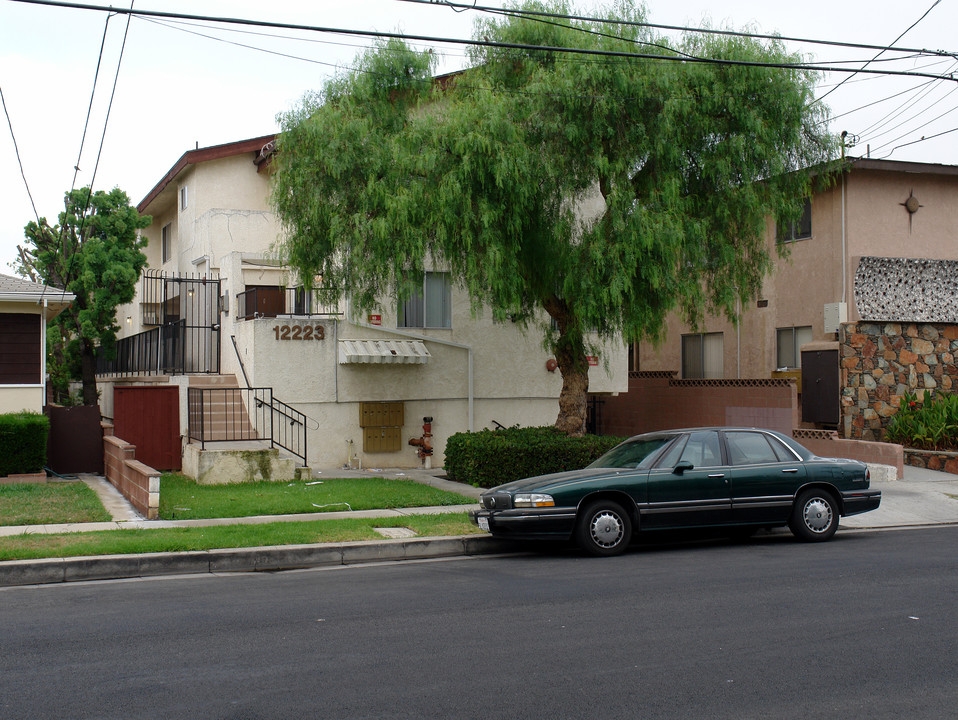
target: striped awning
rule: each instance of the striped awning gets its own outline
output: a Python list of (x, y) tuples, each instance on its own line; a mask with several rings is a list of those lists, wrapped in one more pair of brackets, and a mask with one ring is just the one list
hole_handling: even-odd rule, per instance
[(339, 364), (360, 363), (375, 363), (424, 364), (428, 362), (430, 355), (423, 342), (412, 340), (339, 340)]

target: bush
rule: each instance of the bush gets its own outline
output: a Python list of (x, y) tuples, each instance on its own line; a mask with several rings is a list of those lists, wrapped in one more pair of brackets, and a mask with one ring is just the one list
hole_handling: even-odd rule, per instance
[(958, 395), (929, 393), (923, 402), (919, 401), (916, 396), (906, 393), (902, 397), (897, 414), (891, 418), (886, 431), (886, 440), (917, 449), (936, 450), (958, 450)]
[(0, 477), (13, 474), (40, 472), (46, 464), (47, 452), (47, 442), (49, 431), (49, 419), (41, 414), (28, 412), (0, 414)]
[(448, 439), (445, 452), (445, 469), (449, 478), (479, 487), (489, 488), (521, 478), (583, 468), (611, 448), (623, 441), (621, 437), (588, 435), (581, 437), (568, 437), (551, 426), (527, 428), (514, 428), (455, 434)]

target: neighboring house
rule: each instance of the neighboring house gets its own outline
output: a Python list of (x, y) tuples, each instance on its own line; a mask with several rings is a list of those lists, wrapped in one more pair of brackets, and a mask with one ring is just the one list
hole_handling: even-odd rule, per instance
[(0, 413), (27, 411), (41, 412), (45, 403), (46, 393), (46, 333), (47, 323), (68, 307), (74, 299), (73, 294), (15, 277), (0, 274)]
[(958, 258), (958, 166), (866, 159), (855, 159), (830, 188), (811, 197), (800, 222), (785, 228), (769, 224), (768, 241), (771, 252), (784, 243), (788, 255), (777, 259), (759, 297), (741, 311), (738, 328), (723, 318), (708, 317), (701, 328), (691, 330), (674, 315), (668, 321), (665, 343), (656, 348), (650, 343), (631, 348), (630, 370), (652, 371), (675, 370), (684, 378), (768, 378), (778, 371), (794, 371), (801, 367), (801, 346), (816, 342), (835, 341), (839, 323), (859, 321), (863, 316), (855, 298), (856, 278), (859, 284), (870, 282), (866, 269), (884, 266), (873, 258), (904, 258), (942, 260)]
[[(117, 361), (101, 368), (103, 412), (113, 417), (113, 386), (147, 381), (180, 385), (181, 434), (188, 433), (187, 387), (216, 386), (270, 389), (244, 401), (254, 412), (277, 398), (291, 407), (274, 404), (274, 416), (307, 426), (306, 463), (320, 468), (356, 461), (367, 467), (413, 467), (423, 461), (407, 440), (423, 436), (424, 418), (432, 418), (433, 464), (441, 466), (446, 439), (456, 432), (503, 426), (553, 424), (557, 415), (561, 381), (535, 327), (524, 333), (513, 323), (495, 324), (488, 313), (474, 317), (467, 296), (442, 268), (430, 268), (424, 275), (422, 292), (400, 306), (384, 287), (383, 312), (357, 317), (347, 301), (336, 307), (322, 307), (271, 249), (282, 237), (281, 223), (270, 209), (272, 135), (186, 152), (137, 207), (153, 220), (146, 230), (148, 265), (135, 302), (117, 310), (121, 331)], [(590, 371), (590, 393), (613, 394), (627, 389), (626, 348), (617, 342), (607, 346)], [(209, 421), (193, 412), (192, 424)]]

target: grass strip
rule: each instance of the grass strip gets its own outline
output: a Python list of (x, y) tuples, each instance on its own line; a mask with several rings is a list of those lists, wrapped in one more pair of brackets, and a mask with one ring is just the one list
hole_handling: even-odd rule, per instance
[(18, 483), (0, 486), (0, 525), (35, 525), (59, 523), (105, 522), (111, 519), (110, 514), (105, 510), (96, 493), (83, 482), (73, 481), (69, 482), (51, 482), (43, 484)]
[(407, 527), (423, 537), (476, 534), (482, 531), (469, 522), (466, 513), (448, 513), (438, 515), (414, 515), (401, 517), (281, 522), (250, 525), (232, 525), (194, 528), (138, 529), (75, 533), (20, 535), (0, 538), (0, 561), (9, 560), (162, 552), (190, 551), (229, 548), (342, 542), (384, 539), (373, 527)]
[(221, 485), (201, 485), (182, 475), (168, 472), (161, 477), (159, 517), (169, 520), (244, 517), (260, 515), (292, 514), (341, 511), (452, 505), (474, 503), (474, 498), (442, 490), (410, 480), (378, 477), (360, 478), (327, 478), (305, 481), (267, 481)]

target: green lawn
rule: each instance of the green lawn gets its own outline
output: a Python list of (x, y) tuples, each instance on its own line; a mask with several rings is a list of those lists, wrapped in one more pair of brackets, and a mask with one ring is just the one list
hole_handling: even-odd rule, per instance
[(372, 528), (379, 527), (407, 527), (421, 536), (451, 536), (480, 533), (479, 529), (469, 522), (465, 513), (449, 513), (440, 515), (416, 515), (386, 518), (280, 522), (251, 525), (234, 525), (211, 527), (144, 530), (119, 530), (48, 535), (21, 535), (0, 538), (0, 561), (24, 559), (55, 558), (80, 556), (204, 550), (208, 549), (339, 542), (384, 539)]
[(82, 482), (52, 482), (44, 484), (12, 484), (0, 486), (0, 525), (35, 525), (57, 523), (77, 523), (110, 521), (111, 517), (103, 507), (95, 492)]
[(179, 474), (167, 473), (162, 476), (159, 513), (161, 518), (170, 520), (306, 513), (469, 504), (477, 501), (473, 498), (441, 490), (410, 480), (377, 477), (363, 478), (327, 478), (309, 481), (240, 483), (227, 485), (199, 485), (194, 481)]

